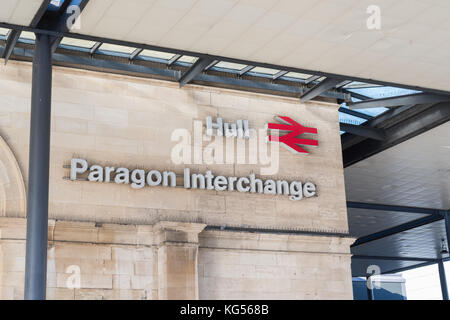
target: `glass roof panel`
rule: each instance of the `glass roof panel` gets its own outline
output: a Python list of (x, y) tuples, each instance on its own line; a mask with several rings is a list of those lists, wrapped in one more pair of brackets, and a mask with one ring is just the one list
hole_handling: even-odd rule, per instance
[(261, 67), (256, 67), (251, 70), (252, 73), (261, 73), (266, 74), (273, 75), (279, 72), (280, 70), (273, 69)]
[(364, 123), (368, 121), (366, 120), (358, 117), (343, 113), (339, 112), (339, 122), (344, 123), (356, 125), (359, 125)]
[(161, 59), (166, 60), (170, 60), (173, 56), (174, 58), (175, 54), (158, 51), (151, 50), (145, 49), (139, 55), (139, 57), (145, 57)]
[(355, 81), (353, 81), (343, 87), (343, 88), (347, 89), (358, 88), (365, 88), (380, 87), (380, 85), (375, 84), (371, 84)]
[(283, 76), (285, 77), (289, 77), (299, 79), (305, 80), (311, 77), (313, 75), (308, 74), (293, 72), (289, 72)]
[[(347, 90), (351, 93), (354, 92), (366, 96), (373, 99), (378, 99), (405, 95), (409, 94), (420, 93), (417, 91), (406, 89), (393, 87), (381, 86), (366, 88), (352, 89)], [(390, 109), (382, 107), (380, 108), (375, 108), (359, 109), (356, 111), (369, 115), (376, 117)], [(362, 101), (352, 97), (352, 101)]]
[(19, 38), (20, 39), (33, 42), (35, 41), (35, 34), (33, 32), (23, 31), (22, 31)]
[(419, 91), (416, 91), (407, 89), (392, 87), (382, 86), (378, 86), (380, 87), (363, 88), (357, 89), (352, 89), (348, 91), (358, 93), (367, 96), (374, 99), (386, 98), (396, 96), (400, 96), (410, 94), (419, 93)]
[(97, 42), (93, 41), (79, 39), (69, 38), (66, 37), (62, 39), (61, 44), (64, 45), (70, 46), (79, 47), (83, 48), (88, 49), (92, 48), (95, 44)]
[(192, 64), (196, 62), (199, 59), (196, 57), (190, 56), (184, 55), (178, 59), (177, 62), (180, 62)]
[(228, 69), (237, 70), (239, 71), (245, 68), (248, 65), (242, 64), (234, 63), (222, 61), (221, 61), (214, 65), (214, 67)]
[[(380, 108), (371, 108), (354, 110), (359, 112), (370, 116), (375, 117), (389, 110), (390, 109), (382, 107)], [(341, 107), (348, 108), (348, 107), (344, 102), (341, 106)], [(353, 98), (352, 97), (352, 101), (356, 102), (361, 100)]]
[(113, 44), (103, 43), (99, 48), (99, 50), (114, 52), (124, 54), (131, 54), (136, 48), (125, 46), (117, 45)]
[(8, 34), (9, 30), (9, 29), (4, 28), (0, 28), (0, 35), (2, 36), (6, 36)]

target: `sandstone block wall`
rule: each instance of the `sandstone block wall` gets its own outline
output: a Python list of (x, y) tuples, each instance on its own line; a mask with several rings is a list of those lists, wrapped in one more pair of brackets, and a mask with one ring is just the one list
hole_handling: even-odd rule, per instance
[[(349, 246), (353, 239), (345, 238), (291, 235), (257, 234), (241, 232), (215, 231), (202, 231), (205, 225), (173, 222), (162, 222), (153, 226), (104, 224), (50, 220), (49, 231), (47, 293), (47, 299), (291, 299), (352, 299)], [(0, 219), (0, 299), (23, 299), (26, 222), (23, 218), (4, 218)]]
[[(55, 67), (53, 77), (49, 217), (48, 276), (48, 297), (60, 299), (138, 299), (293, 298), (351, 298), (349, 239), (338, 235), (329, 237), (219, 231), (202, 231), (206, 225), (321, 231), (344, 234), (348, 231), (337, 105), (323, 103), (301, 104), (298, 99), (286, 98), (191, 85), (181, 89), (174, 83)], [(277, 115), (286, 115), (304, 125), (318, 128), (319, 147), (306, 156), (292, 154), (281, 147), (279, 170), (269, 178), (314, 182), (319, 196), (292, 202), (288, 197), (232, 192), (222, 192), (176, 188), (151, 187), (135, 190), (128, 185), (65, 180), (69, 175), (68, 165), (72, 157), (81, 157), (94, 164), (173, 171), (180, 175), (187, 166), (194, 172), (212, 170), (215, 175), (246, 176), (253, 172), (258, 174), (263, 165), (245, 164), (174, 164), (169, 157), (176, 142), (170, 140), (173, 130), (183, 128), (192, 134), (194, 120), (205, 121), (206, 116), (219, 117), (231, 122), (248, 118), (251, 128), (260, 129)], [(11, 61), (6, 66), (0, 65), (0, 299), (23, 299), (26, 197), (31, 86), (31, 64)], [(190, 147), (206, 151), (208, 142), (200, 147), (191, 142)], [(80, 277), (79, 286), (73, 286), (78, 271)]]

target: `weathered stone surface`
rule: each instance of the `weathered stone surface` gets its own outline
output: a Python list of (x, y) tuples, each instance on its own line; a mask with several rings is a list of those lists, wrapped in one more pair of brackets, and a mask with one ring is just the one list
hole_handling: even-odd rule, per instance
[[(205, 225), (243, 226), (256, 228), (326, 230), (332, 232), (348, 232), (337, 106), (318, 102), (303, 104), (296, 99), (188, 85), (181, 89), (174, 83), (54, 67), (53, 82), (49, 209), (48, 294), (49, 299), (264, 299), (322, 299), (351, 298), (349, 238), (212, 231), (202, 231)], [(258, 194), (152, 187), (135, 190), (128, 185), (66, 180), (71, 157), (81, 157), (94, 165), (175, 171), (180, 176), (185, 166), (197, 173), (212, 169), (214, 175), (247, 176), (254, 171), (257, 175), (264, 164), (177, 164), (171, 161), (171, 152), (176, 143), (171, 138), (173, 130), (184, 128), (193, 136), (194, 120), (204, 121), (206, 116), (221, 117), (225, 120), (249, 119), (252, 129), (263, 128), (276, 115), (287, 115), (305, 125), (319, 128), (319, 147), (307, 156), (294, 155), (281, 148), (279, 156), (279, 168), (270, 178), (277, 179), (311, 181), (317, 185), (318, 196), (300, 201), (290, 201), (287, 196), (270, 196)], [(31, 67), (29, 63), (10, 61), (7, 66), (0, 65), (0, 299), (23, 299), (26, 223), (25, 218), (25, 187), (27, 183), (31, 80)], [(187, 145), (194, 151), (212, 151), (205, 140), (201, 146), (192, 139)]]

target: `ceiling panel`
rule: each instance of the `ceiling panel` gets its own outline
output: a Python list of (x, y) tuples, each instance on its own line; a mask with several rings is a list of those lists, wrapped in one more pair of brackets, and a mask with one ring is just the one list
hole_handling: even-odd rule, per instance
[(406, 213), (402, 212), (396, 212), (373, 210), (349, 208), (347, 210), (348, 214), (349, 228), (350, 234), (355, 237), (360, 237), (375, 233), (402, 224), (427, 216), (423, 214)]
[(369, 270), (373, 270), (373, 266), (378, 266), (381, 273), (390, 273), (390, 271), (416, 266), (424, 262), (414, 261), (382, 260), (360, 259), (352, 259), (351, 268), (353, 277), (366, 277)]
[[(450, 58), (450, 2), (446, 0), (379, 0), (375, 2), (371, 0), (280, 0), (134, 0), (130, 1), (114, 0), (98, 0), (89, 2), (83, 13), (80, 33), (230, 57), (359, 77), (450, 91)], [(381, 9), (381, 28), (369, 30), (367, 26), (368, 15), (367, 8), (374, 3)]]
[[(348, 201), (368, 202), (393, 205), (423, 207), (449, 210), (450, 203), (450, 121), (357, 163), (345, 169), (346, 192)], [(366, 256), (409, 257), (437, 259), (441, 257), (441, 248), (442, 240), (446, 241), (445, 225), (443, 220), (436, 222), (351, 248), (352, 255)], [(369, 210), (348, 208), (349, 229), (352, 235), (360, 237), (387, 229), (427, 216), (423, 214)], [(413, 266), (422, 262), (352, 259), (352, 271), (354, 276), (364, 276), (369, 265), (379, 265), (382, 272)]]
[[(351, 248), (352, 255), (378, 256), (397, 257), (408, 257), (429, 258), (434, 259), (441, 258), (441, 249), (442, 239), (446, 240), (444, 219), (433, 223), (416, 228), (374, 241), (373, 241)], [(446, 253), (444, 257), (449, 256)]]
[(396, 205), (423, 207), (442, 209), (450, 209), (450, 122), (446, 123), (366, 159), (355, 164), (345, 169), (345, 177), (347, 200), (354, 201)]
[(4, 22), (8, 23), (28, 26), (31, 22), (36, 13), (40, 7), (44, 0), (2, 0), (0, 4), (1, 7), (0, 12), (0, 22)]

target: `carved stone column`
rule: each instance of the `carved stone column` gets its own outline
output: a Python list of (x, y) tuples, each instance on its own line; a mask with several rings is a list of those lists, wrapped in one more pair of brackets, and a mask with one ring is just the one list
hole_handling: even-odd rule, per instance
[(198, 299), (199, 295), (198, 290), (198, 235), (206, 226), (207, 224), (174, 222), (163, 221), (155, 224), (154, 229), (156, 237), (156, 242), (158, 246), (158, 295), (159, 299)]

